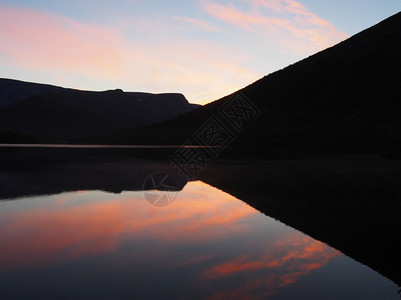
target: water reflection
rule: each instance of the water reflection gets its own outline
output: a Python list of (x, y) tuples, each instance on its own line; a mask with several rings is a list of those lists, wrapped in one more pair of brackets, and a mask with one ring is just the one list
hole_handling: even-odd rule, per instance
[(0, 242), (2, 249), (0, 260), (0, 287), (3, 295), (11, 297), (43, 296), (79, 297), (172, 298), (208, 298), (213, 299), (232, 298), (244, 298), (261, 299), (279, 294), (312, 272), (326, 267), (330, 262), (341, 256), (338, 251), (266, 216), (228, 194), (199, 181), (188, 183), (172, 205), (161, 209), (153, 207), (146, 202), (141, 192), (126, 192), (116, 195), (98, 191), (67, 193), (44, 197), (28, 198), (0, 203)]
[[(33, 205), (24, 201), (2, 203), (3, 206), (11, 206), (7, 211), (2, 213), (2, 226), (0, 230), (0, 239), (8, 242), (0, 258), (0, 266), (23, 266), (35, 264), (52, 263), (61, 250), (65, 259), (70, 259), (80, 255), (88, 254), (103, 253), (116, 250), (121, 244), (134, 239), (150, 238), (154, 239), (154, 243), (173, 243), (177, 245), (181, 243), (208, 242), (225, 237), (243, 234), (248, 231), (250, 225), (242, 224), (240, 221), (256, 214), (256, 210), (242, 203), (231, 196), (208, 186), (200, 182), (194, 182), (190, 187), (180, 194), (179, 201), (169, 208), (163, 209), (154, 208), (145, 201), (141, 192), (127, 192), (117, 196), (100, 192), (83, 192), (63, 194), (47, 197), (28, 199)], [(27, 249), (31, 250), (29, 256), (25, 255)], [(157, 254), (147, 252), (146, 255)]]
[(219, 296), (226, 298), (231, 298), (235, 295), (241, 295), (246, 298), (250, 291), (261, 290), (263, 298), (276, 293), (279, 289), (295, 282), (301, 277), (306, 275), (311, 271), (323, 267), (329, 260), (341, 254), (339, 252), (315, 240), (297, 233), (292, 234), (284, 235), (270, 245), (265, 245), (267, 249), (264, 251), (259, 251), (250, 255), (246, 255), (238, 257), (230, 261), (219, 264), (210, 269), (205, 272), (207, 278), (227, 277), (234, 276), (240, 273), (256, 274), (255, 271), (264, 271), (264, 275), (259, 277), (255, 276), (254, 280), (249, 281), (246, 286), (233, 290), (220, 292)]

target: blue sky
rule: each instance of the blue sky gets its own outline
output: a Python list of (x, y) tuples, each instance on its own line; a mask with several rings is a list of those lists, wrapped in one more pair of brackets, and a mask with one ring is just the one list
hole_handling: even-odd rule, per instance
[(47, 83), (75, 88), (97, 90), (121, 88), (127, 91), (166, 92), (182, 92), (189, 101), (203, 104), (214, 100), (245, 86), (261, 77), (335, 44), (372, 25), (400, 11), (401, 0), (385, 0), (381, 1), (365, 0), (334, 1), (298, 0), (190, 0), (186, 1), (100, 0), (73, 0), (67, 1), (51, 0), (0, 0), (0, 77)]

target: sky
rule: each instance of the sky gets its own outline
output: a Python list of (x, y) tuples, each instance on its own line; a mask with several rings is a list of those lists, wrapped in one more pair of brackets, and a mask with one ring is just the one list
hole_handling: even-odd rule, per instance
[(183, 0), (38, 0), (0, 0), (0, 77), (44, 83), (87, 90), (106, 90), (120, 88), (126, 91), (138, 91), (155, 93), (176, 92), (184, 94), (190, 102), (204, 104), (225, 96), (265, 76), (335, 44), (377, 23), (401, 10), (401, 0)]

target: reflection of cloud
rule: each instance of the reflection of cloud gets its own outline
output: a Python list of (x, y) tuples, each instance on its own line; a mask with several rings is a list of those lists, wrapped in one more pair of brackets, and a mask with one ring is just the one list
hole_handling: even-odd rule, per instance
[[(239, 220), (246, 218), (256, 213), (254, 209), (243, 204), (231, 196), (199, 182), (192, 182), (190, 190), (181, 192), (179, 197), (171, 207), (164, 209), (158, 209), (151, 206), (146, 202), (141, 193), (131, 193), (134, 198), (123, 195), (118, 199), (93, 203), (77, 202), (68, 202), (65, 195), (62, 201), (57, 199), (44, 207), (30, 209), (7, 216), (7, 221), (0, 227), (0, 241), (3, 246), (0, 258), (0, 267), (17, 265), (22, 266), (51, 263), (56, 260), (68, 260), (86, 254), (91, 255), (115, 250), (122, 242), (121, 238), (130, 239), (137, 237), (150, 237), (177, 244), (194, 242), (198, 243), (214, 240), (223, 236), (235, 235), (246, 230), (246, 225), (237, 224)], [(196, 262), (195, 258), (189, 257), (185, 260)]]
[(252, 9), (246, 11), (238, 8), (231, 4), (225, 5), (209, 1), (202, 4), (206, 12), (223, 21), (237, 26), (247, 30), (258, 31), (267, 35), (269, 39), (286, 47), (291, 48), (297, 52), (306, 52), (322, 50), (346, 38), (346, 34), (339, 31), (328, 21), (320, 18), (308, 10), (299, 2), (292, 0), (277, 0), (273, 1), (261, 0), (238, 0), (250, 4)]
[(250, 255), (245, 255), (215, 266), (205, 271), (204, 276), (207, 278), (219, 278), (237, 275), (243, 272), (247, 272), (247, 274), (255, 274), (254, 271), (264, 270), (265, 275), (261, 278), (256, 277), (248, 281), (245, 286), (240, 286), (237, 290), (231, 291), (227, 295), (227, 291), (217, 292), (214, 298), (230, 298), (235, 294), (237, 299), (241, 295), (249, 295), (253, 291), (260, 290), (268, 294), (263, 294), (262, 298), (274, 293), (280, 288), (296, 282), (301, 277), (306, 275), (313, 270), (318, 269), (325, 265), (328, 261), (341, 254), (339, 252), (320, 242), (297, 232), (282, 239), (277, 240), (274, 244), (268, 246), (264, 254), (258, 253), (257, 258)]
[(190, 182), (171, 206), (161, 209), (149, 205), (140, 192), (129, 192), (117, 196), (100, 192), (78, 193), (69, 193), (41, 199), (28, 199), (4, 203), (11, 206), (0, 211), (0, 242), (2, 249), (0, 260), (0, 271), (5, 272), (9, 269), (47, 267), (66, 265), (72, 260), (83, 257), (98, 263), (97, 259), (114, 262), (111, 267), (138, 266), (138, 271), (130, 271), (131, 280), (143, 275), (143, 268), (150, 269), (157, 275), (167, 270), (179, 278), (180, 274), (190, 272), (192, 277), (184, 280), (189, 289), (193, 288), (201, 295), (209, 295), (211, 299), (265, 298), (281, 288), (293, 283), (313, 270), (320, 268), (339, 253), (331, 248), (298, 232), (291, 230), (275, 230), (264, 238), (259, 235), (260, 225), (265, 226), (265, 217), (249, 206), (226, 193), (201, 182)]
[[(249, 257), (245, 256), (240, 257), (233, 261), (221, 264), (212, 268), (205, 273), (205, 277), (214, 277), (227, 276), (238, 272), (249, 271), (253, 271), (265, 268), (273, 268), (282, 267), (288, 263), (295, 263), (300, 261), (303, 262), (295, 267), (290, 267), (290, 269), (297, 269), (302, 272), (309, 272), (314, 269), (319, 268), (327, 262), (331, 258), (338, 255), (338, 252), (322, 243), (300, 234), (294, 234), (294, 235), (284, 240), (278, 240), (272, 247), (276, 252), (277, 257), (273, 257), (270, 251), (263, 257), (263, 260), (253, 260)], [(308, 261), (313, 258), (312, 262)]]

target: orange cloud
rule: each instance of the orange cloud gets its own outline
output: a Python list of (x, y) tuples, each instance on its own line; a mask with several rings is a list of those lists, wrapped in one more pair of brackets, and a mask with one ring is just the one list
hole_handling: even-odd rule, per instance
[(244, 29), (257, 31), (268, 35), (269, 40), (278, 43), (283, 46), (298, 52), (318, 51), (328, 47), (348, 37), (345, 33), (339, 31), (328, 21), (320, 18), (308, 10), (299, 2), (292, 0), (277, 0), (273, 1), (261, 0), (239, 0), (239, 1), (248, 3), (252, 9), (248, 11), (240, 10), (231, 4), (227, 5), (223, 5), (212, 2), (204, 2), (203, 6), (206, 12), (223, 21), (240, 27)]

